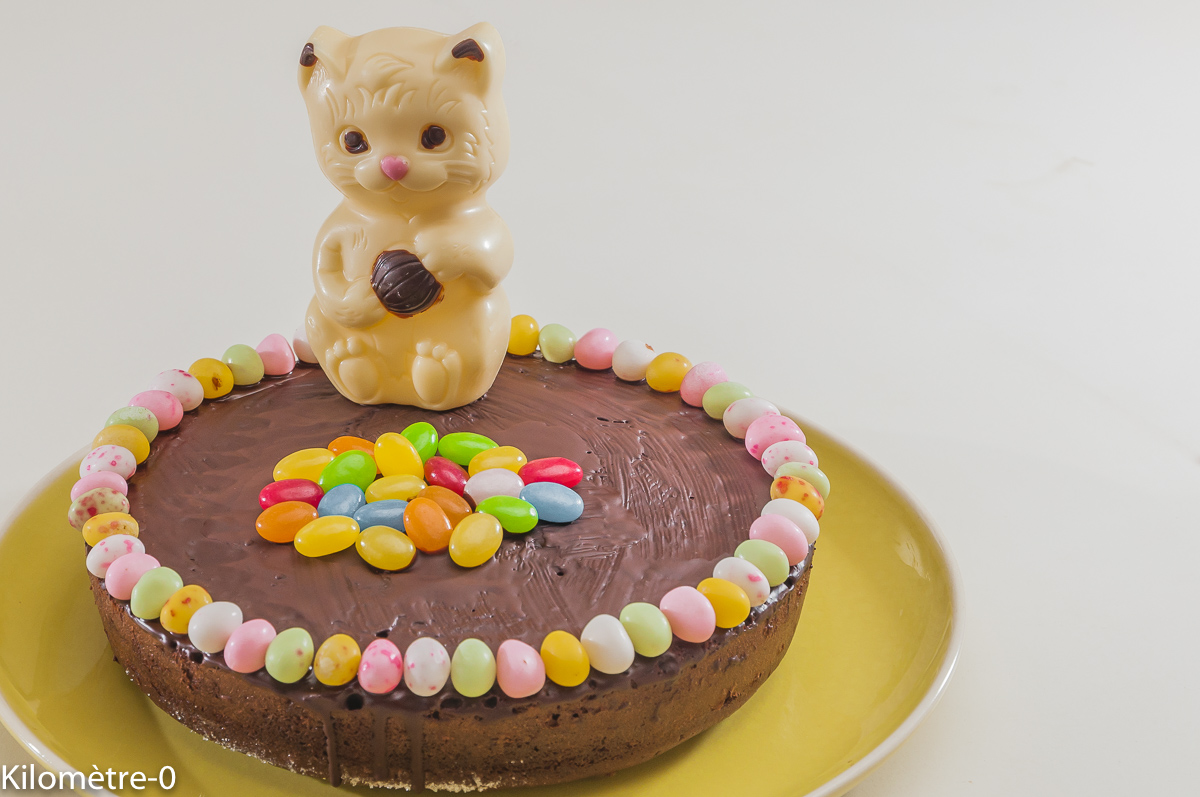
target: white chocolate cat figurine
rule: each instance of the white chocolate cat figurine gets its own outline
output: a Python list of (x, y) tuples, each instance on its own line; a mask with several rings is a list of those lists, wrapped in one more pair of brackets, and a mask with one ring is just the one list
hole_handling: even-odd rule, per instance
[(510, 320), (507, 300), (499, 285), (513, 263), (512, 240), (505, 223), (486, 203), (486, 191), (504, 169), (509, 154), (508, 122), (500, 91), (505, 59), (500, 39), (493, 26), (482, 22), (453, 37), (413, 28), (382, 29), (353, 38), (328, 27), (318, 28), (302, 51), (299, 82), (307, 104), (316, 151), (323, 172), (345, 197), (320, 230), (315, 247), (313, 273), (316, 291), (305, 322), (309, 343), (326, 374), (343, 396), (362, 404), (399, 403), (441, 411), (471, 403), (490, 388), (506, 353)]

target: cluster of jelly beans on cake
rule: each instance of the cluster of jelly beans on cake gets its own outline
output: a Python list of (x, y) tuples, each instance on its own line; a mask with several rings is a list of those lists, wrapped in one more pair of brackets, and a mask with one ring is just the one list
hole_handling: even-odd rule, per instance
[[(540, 352), (545, 361), (613, 372), (621, 380), (646, 383), (653, 391), (673, 392), (724, 425), (771, 476), (771, 497), (732, 555), (718, 561), (709, 579), (671, 589), (658, 603), (630, 602), (617, 616), (597, 614), (575, 635), (563, 629), (547, 633), (539, 649), (510, 638), (494, 650), (478, 638), (459, 641), (452, 654), (435, 638), (418, 637), (402, 652), (391, 640), (376, 638), (363, 649), (350, 635), (334, 634), (317, 646), (308, 630), (294, 626), (278, 632), (267, 618), (245, 619), (237, 603), (215, 600), (201, 585), (185, 585), (178, 573), (145, 553), (136, 519), (129, 515), (127, 480), (146, 459), (158, 431), (177, 426), (186, 412), (265, 378), (290, 373), (298, 359), (316, 363), (301, 330), (290, 345), (281, 335), (271, 335), (257, 347), (233, 345), (221, 359), (200, 359), (187, 371), (167, 371), (110, 417), (82, 462), (67, 518), (88, 544), (87, 568), (136, 618), (187, 638), (195, 648), (211, 656), (221, 654), (229, 669), (248, 674), (263, 669), (278, 682), (295, 683), (309, 676), (328, 687), (357, 682), (364, 691), (383, 695), (404, 685), (417, 696), (434, 696), (449, 683), (463, 697), (480, 697), (496, 687), (513, 699), (535, 695), (550, 681), (569, 688), (583, 684), (592, 669), (612, 675), (626, 671), (638, 656), (662, 656), (675, 638), (692, 643), (706, 642), (716, 631), (742, 625), (809, 557), (830, 486), (799, 426), (709, 361), (694, 366), (680, 353), (657, 353), (643, 341), (621, 341), (607, 329), (594, 329), (577, 339), (567, 328), (522, 315), (513, 317), (508, 352), (518, 357)], [(311, 549), (304, 529), (371, 524), (337, 538), (336, 545), (354, 544), (367, 562), (383, 570), (403, 569), (419, 550), (442, 545), (456, 558), (454, 534), (462, 529), (461, 565), (483, 564), (494, 552), (497, 530), (522, 533), (541, 520), (578, 518), (583, 503), (570, 487), (579, 480), (578, 465), (560, 458), (527, 462), (518, 450), (469, 433), (438, 434), (429, 424), (415, 424), (400, 432), (383, 434), (376, 442), (342, 436), (323, 449), (307, 449), (284, 459), (260, 497), (259, 533), (313, 555), (328, 552), (336, 532), (313, 533)], [(302, 514), (288, 521), (267, 514), (290, 502), (303, 503)], [(557, 493), (551, 501), (538, 491)]]

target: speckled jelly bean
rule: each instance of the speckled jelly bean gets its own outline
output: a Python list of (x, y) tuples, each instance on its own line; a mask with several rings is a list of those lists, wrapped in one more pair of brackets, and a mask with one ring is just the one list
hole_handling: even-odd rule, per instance
[(643, 602), (636, 602), (625, 605), (618, 618), (629, 635), (637, 654), (648, 657), (657, 657), (666, 651), (671, 644), (672, 634), (670, 623), (667, 617), (657, 606)]
[(491, 439), (479, 434), (468, 432), (455, 432), (442, 436), (438, 443), (438, 451), (439, 455), (465, 468), (476, 455), (483, 451), (497, 447), (496, 443)]
[(130, 608), (135, 617), (142, 619), (158, 619), (163, 607), (171, 596), (183, 587), (182, 578), (172, 568), (159, 566), (145, 571), (133, 588), (130, 598)]
[(442, 509), (454, 527), (473, 512), (472, 507), (465, 498), (446, 488), (434, 485), (430, 485), (421, 490), (417, 497), (427, 498), (436, 502)]
[(729, 405), (738, 400), (751, 397), (753, 395), (749, 389), (739, 383), (726, 381), (712, 386), (704, 393), (702, 400), (702, 407), (709, 417), (718, 420), (722, 420), (725, 411)]
[(468, 466), (468, 473), (470, 477), (485, 470), (500, 468), (507, 469), (517, 474), (528, 461), (526, 455), (518, 448), (511, 446), (501, 446), (485, 450), (472, 457)]
[(159, 431), (158, 421), (152, 412), (144, 407), (131, 407), (127, 406), (114, 411), (108, 418), (105, 425), (115, 425), (122, 424), (135, 427), (144, 434), (149, 442), (153, 443)]
[(296, 363), (296, 356), (287, 339), (282, 334), (274, 333), (265, 337), (255, 349), (263, 364), (265, 374), (269, 376), (280, 376), (288, 374), (294, 370)]
[(467, 481), (470, 475), (460, 466), (443, 457), (435, 456), (424, 462), (424, 479), (430, 486), (434, 485), (446, 488), (460, 495), (464, 494)]
[(828, 501), (830, 490), (830, 483), (828, 477), (819, 468), (806, 462), (788, 462), (778, 467), (774, 475), (775, 477), (784, 476), (790, 476), (802, 479), (815, 487), (824, 501)]
[(292, 347), (299, 361), (309, 364), (317, 364), (318, 360), (307, 339), (307, 333), (303, 326), (296, 329), (293, 335), (292, 342)]
[(370, 456), (374, 457), (374, 443), (370, 441), (360, 437), (349, 435), (345, 435), (335, 438), (325, 447), (336, 456), (349, 451), (360, 451)]
[(129, 501), (125, 495), (107, 487), (97, 487), (85, 493), (73, 502), (68, 512), (68, 520), (72, 527), (81, 530), (89, 520), (99, 515), (114, 513), (128, 513), (130, 508)]
[(171, 369), (160, 373), (152, 380), (148, 387), (152, 390), (160, 390), (168, 392), (175, 396), (180, 402), (182, 407), (185, 412), (193, 410), (200, 406), (204, 398), (203, 386), (191, 373), (178, 369)]
[(536, 649), (520, 640), (509, 639), (502, 642), (496, 652), (497, 682), (504, 694), (513, 698), (522, 698), (531, 696), (541, 690), (545, 683), (546, 675), (544, 662)]
[(401, 531), (390, 526), (377, 525), (363, 529), (355, 543), (356, 550), (366, 563), (381, 570), (390, 571), (401, 571), (412, 563), (416, 554), (416, 549), (410, 538)]
[(448, 548), (451, 559), (460, 566), (469, 568), (479, 566), (492, 559), (498, 550), (503, 540), (503, 528), (497, 517), (484, 513), (476, 513), (465, 517), (455, 526), (450, 538)]
[(234, 630), (227, 641), (222, 652), (226, 665), (235, 672), (244, 673), (256, 672), (265, 666), (266, 653), (271, 643), (277, 636), (275, 629), (269, 622), (263, 619), (252, 619), (244, 623)]
[(576, 338), (571, 330), (561, 324), (551, 323), (542, 328), (539, 333), (539, 345), (544, 359), (548, 362), (557, 364), (568, 362), (573, 358)]
[(638, 382), (645, 378), (647, 370), (650, 364), (657, 355), (653, 348), (644, 342), (635, 340), (627, 340), (621, 342), (613, 352), (612, 363), (612, 370), (617, 377), (625, 381)]
[(281, 459), (275, 466), (273, 473), (274, 480), (279, 481), (295, 479), (303, 479), (317, 483), (320, 476), (327, 465), (334, 460), (335, 455), (326, 448), (307, 448), (289, 454)]
[(716, 626), (720, 628), (733, 628), (745, 621), (749, 615), (751, 605), (747, 594), (738, 585), (723, 579), (713, 577), (702, 580), (696, 589), (710, 602), (714, 610)]
[(291, 501), (301, 501), (317, 507), (325, 493), (316, 482), (308, 479), (291, 478), (273, 482), (265, 486), (259, 493), (259, 503), (261, 508), (266, 509), (276, 504)]
[(263, 539), (275, 543), (292, 543), (300, 530), (319, 517), (318, 509), (308, 502), (300, 501), (284, 501), (270, 506), (259, 514), (255, 523), (256, 530)]
[(454, 688), (458, 693), (466, 697), (479, 697), (487, 693), (496, 681), (496, 660), (489, 647), (479, 639), (470, 638), (458, 643), (451, 660), (451, 681)]
[(449, 653), (441, 643), (432, 638), (422, 637), (413, 641), (406, 650), (404, 656), (404, 681), (409, 690), (419, 696), (432, 696), (441, 690), (449, 678), (451, 670), (451, 661)]
[(795, 440), (789, 440), (776, 443), (770, 446), (763, 452), (761, 460), (764, 468), (773, 479), (783, 464), (794, 462), (811, 465), (816, 467), (818, 463), (816, 455), (806, 444)]
[(160, 431), (172, 429), (178, 425), (182, 419), (184, 410), (178, 398), (166, 391), (160, 390), (149, 390), (136, 394), (130, 401), (128, 406), (140, 406), (150, 410), (155, 415)]
[(144, 574), (150, 570), (160, 566), (160, 562), (154, 557), (148, 554), (135, 552), (119, 557), (109, 567), (105, 575), (105, 588), (114, 599), (128, 601), (131, 597), (133, 588)]
[(520, 476), (506, 469), (491, 469), (479, 473), (469, 478), (464, 488), (464, 495), (474, 502), (476, 506), (492, 497), (499, 496), (519, 497), (521, 491), (525, 485)]
[(197, 585), (185, 585), (170, 596), (160, 611), (159, 620), (162, 627), (169, 632), (182, 635), (187, 633), (190, 621), (196, 610), (212, 603), (212, 598), (206, 590)]
[(416, 422), (403, 429), (400, 435), (408, 440), (415, 447), (423, 463), (427, 461), (436, 454), (439, 440), (439, 436), (435, 428), (427, 422)]
[(367, 489), (365, 494), (368, 504), (385, 500), (394, 500), (409, 501), (418, 496), (423, 489), (427, 486), (425, 482), (419, 478), (408, 474), (398, 474), (391, 476), (385, 476), (375, 480)]
[(404, 521), (405, 532), (419, 551), (430, 554), (443, 552), (448, 546), (453, 529), (446, 514), (438, 504), (431, 499), (417, 497), (410, 501), (405, 510)]
[(696, 643), (704, 642), (712, 636), (716, 627), (716, 616), (712, 604), (695, 588), (687, 586), (680, 586), (668, 592), (660, 602), (659, 607), (670, 623), (672, 633), (684, 641)]
[(328, 490), (318, 505), (318, 513), (321, 517), (335, 515), (354, 517), (358, 510), (365, 507), (367, 503), (364, 491), (356, 484), (338, 484)]
[(747, 451), (757, 459), (761, 459), (766, 449), (779, 442), (792, 441), (805, 442), (805, 435), (794, 421), (782, 415), (766, 414), (752, 422), (748, 428), (744, 440)]
[(86, 556), (86, 566), (91, 575), (104, 579), (110, 567), (117, 559), (128, 554), (145, 552), (144, 544), (137, 538), (127, 535), (120, 534), (107, 537), (99, 541)]
[(127, 449), (123, 447), (109, 444), (98, 447), (89, 452), (80, 463), (79, 474), (81, 478), (91, 473), (101, 471), (112, 471), (127, 481), (136, 471), (136, 460), (133, 454)]
[(539, 337), (539, 327), (535, 319), (531, 316), (522, 314), (513, 317), (510, 326), (510, 335), (507, 350), (510, 355), (527, 356), (531, 354), (537, 349)]
[(243, 612), (237, 604), (227, 601), (217, 601), (201, 607), (194, 612), (188, 624), (187, 633), (191, 644), (199, 650), (210, 655), (215, 654), (223, 650), (234, 632), (243, 624)]
[(82, 535), (87, 545), (95, 547), (103, 538), (118, 534), (139, 537), (139, 526), (136, 520), (129, 514), (122, 512), (109, 512), (100, 514), (88, 519), (82, 528)]
[(333, 515), (319, 518), (308, 523), (296, 534), (293, 543), (298, 552), (307, 557), (318, 557), (333, 554), (355, 545), (361, 529), (353, 518)]
[(495, 495), (477, 504), (477, 511), (495, 516), (500, 522), (506, 532), (514, 534), (523, 534), (532, 530), (537, 524), (539, 518), (536, 508), (527, 501), (507, 495)]
[(215, 358), (201, 358), (193, 363), (187, 370), (199, 381), (203, 388), (205, 400), (213, 400), (221, 398), (229, 394), (234, 386), (234, 377), (232, 372), (226, 364)]
[(317, 650), (313, 662), (313, 673), (318, 682), (330, 686), (341, 686), (348, 683), (356, 677), (362, 658), (362, 652), (357, 642), (351, 637), (345, 634), (336, 634), (326, 639)]
[(363, 451), (351, 450), (337, 455), (325, 466), (317, 480), (318, 485), (328, 494), (332, 489), (342, 485), (354, 485), (364, 492), (375, 480), (377, 471), (375, 460)]
[(94, 438), (91, 447), (96, 448), (105, 445), (117, 445), (130, 451), (133, 455), (137, 464), (143, 463), (150, 454), (150, 445), (144, 434), (136, 428), (128, 425), (118, 424), (104, 427)]
[(576, 637), (566, 631), (556, 630), (548, 634), (543, 640), (540, 651), (545, 667), (546, 677), (554, 683), (567, 687), (577, 686), (586, 680), (590, 672), (590, 660), (584, 647)]
[(751, 607), (756, 607), (763, 604), (770, 597), (770, 586), (766, 577), (757, 566), (747, 560), (736, 557), (725, 557), (714, 566), (713, 574), (714, 578), (722, 579), (738, 585), (746, 595)]
[(685, 377), (692, 367), (692, 363), (681, 354), (673, 352), (666, 352), (656, 356), (647, 367), (646, 380), (649, 387), (658, 392), (678, 392)]
[(679, 390), (681, 399), (688, 405), (698, 407), (702, 406), (704, 393), (712, 386), (729, 380), (726, 373), (718, 363), (708, 361), (697, 364), (690, 369), (682, 380)]
[(800, 528), (809, 544), (815, 543), (820, 533), (819, 522), (813, 513), (805, 506), (795, 501), (781, 498), (768, 501), (761, 510), (760, 515), (764, 516), (776, 514), (784, 516)]
[(580, 641), (587, 654), (591, 667), (600, 672), (608, 674), (616, 674), (624, 672), (633, 664), (635, 657), (635, 648), (629, 635), (618, 618), (607, 614), (602, 614), (594, 617), (586, 624), (580, 636)]
[(518, 474), (526, 485), (538, 482), (554, 482), (569, 488), (573, 488), (581, 482), (583, 474), (581, 466), (573, 461), (563, 457), (551, 457), (532, 460), (522, 467)]
[(280, 632), (269, 644), (265, 656), (265, 667), (269, 675), (277, 681), (288, 684), (297, 682), (306, 676), (314, 656), (314, 644), (311, 636), (307, 630), (297, 627), (292, 627)]
[(379, 436), (375, 442), (375, 460), (378, 465), (380, 473), (385, 476), (406, 475), (422, 478), (424, 474), (422, 457), (412, 442), (399, 433), (389, 432)]
[(765, 415), (780, 415), (779, 410), (774, 404), (764, 399), (756, 397), (740, 398), (731, 403), (724, 412), (722, 418), (725, 427), (731, 436), (740, 439), (744, 439), (751, 424)]
[(73, 503), (85, 494), (95, 489), (102, 488), (109, 489), (124, 496), (128, 496), (128, 484), (120, 475), (110, 471), (97, 471), (80, 478), (71, 488), (70, 498)]
[(408, 501), (396, 499), (386, 499), (370, 503), (364, 503), (353, 513), (353, 517), (361, 529), (365, 530), (374, 526), (387, 526), (399, 530), (403, 530), (403, 518)]
[(758, 568), (768, 580), (768, 584), (772, 587), (782, 584), (788, 577), (790, 569), (788, 559), (783, 550), (773, 543), (762, 539), (750, 539), (742, 542), (735, 551), (735, 557), (747, 560)]
[(823, 516), (824, 502), (816, 487), (804, 480), (796, 477), (784, 475), (775, 478), (771, 484), (771, 499), (784, 498), (794, 500), (808, 508), (818, 520)]
[(234, 384), (240, 386), (247, 386), (256, 384), (262, 380), (265, 374), (265, 367), (262, 358), (255, 349), (245, 344), (234, 344), (227, 349), (221, 358), (233, 375)]
[(602, 328), (597, 328), (589, 331), (580, 337), (574, 348), (574, 358), (581, 367), (591, 370), (606, 370), (612, 367), (614, 353), (619, 343), (619, 339), (612, 331)]
[(581, 496), (569, 488), (554, 482), (537, 482), (525, 486), (520, 493), (519, 498), (534, 506), (539, 520), (554, 523), (570, 523), (580, 518), (584, 510), (584, 503)]
[(398, 686), (404, 676), (404, 663), (402, 654), (395, 644), (386, 639), (375, 639), (363, 650), (357, 673), (359, 685), (366, 691), (373, 694), (387, 694)]

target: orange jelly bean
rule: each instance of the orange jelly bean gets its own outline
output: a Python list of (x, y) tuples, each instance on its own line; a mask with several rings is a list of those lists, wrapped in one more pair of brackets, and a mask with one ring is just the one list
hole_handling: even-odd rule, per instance
[(318, 510), (311, 504), (301, 501), (285, 501), (269, 507), (258, 516), (255, 526), (259, 534), (266, 540), (276, 543), (292, 543), (296, 535), (306, 525), (319, 517)]
[(345, 435), (335, 439), (328, 444), (327, 448), (336, 456), (348, 451), (354, 450), (361, 451), (373, 457), (374, 457), (374, 442), (358, 437), (349, 435)]
[(440, 506), (450, 522), (452, 527), (456, 527), (464, 518), (472, 514), (471, 505), (461, 496), (448, 488), (432, 485), (422, 489), (418, 496), (432, 500)]
[(770, 495), (772, 499), (783, 498), (794, 500), (811, 510), (814, 516), (820, 520), (824, 509), (824, 500), (816, 487), (807, 481), (793, 476), (784, 475), (778, 477), (772, 482)]
[(427, 553), (440, 553), (447, 549), (453, 528), (452, 524), (440, 505), (433, 499), (426, 497), (417, 497), (409, 502), (404, 513), (404, 524), (406, 533), (418, 550)]

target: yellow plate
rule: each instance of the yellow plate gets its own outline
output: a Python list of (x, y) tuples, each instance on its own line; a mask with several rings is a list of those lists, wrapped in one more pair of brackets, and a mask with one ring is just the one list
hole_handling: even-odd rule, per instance
[[(809, 435), (833, 486), (818, 545), (810, 588), (794, 642), (778, 670), (740, 711), (715, 727), (654, 760), (609, 777), (535, 790), (539, 797), (594, 795), (756, 794), (762, 797), (832, 797), (848, 790), (901, 743), (932, 708), (949, 679), (958, 650), (957, 580), (945, 547), (908, 499), (865, 461), (826, 435), (814, 431)], [(50, 770), (156, 772), (170, 764), (179, 779), (171, 795), (315, 795), (335, 793), (329, 785), (275, 768), (201, 739), (158, 709), (130, 682), (112, 656), (88, 590), (81, 538), (64, 520), (75, 475), (73, 463), (41, 484), (4, 529), (0, 550), (0, 720)]]

